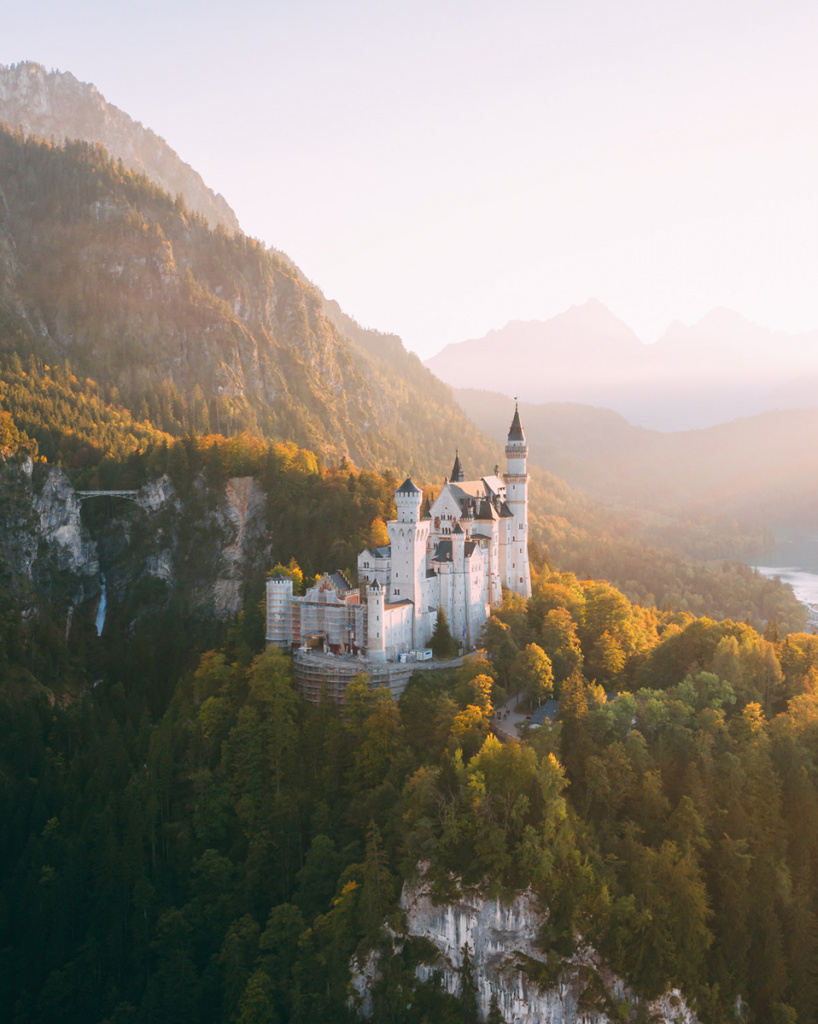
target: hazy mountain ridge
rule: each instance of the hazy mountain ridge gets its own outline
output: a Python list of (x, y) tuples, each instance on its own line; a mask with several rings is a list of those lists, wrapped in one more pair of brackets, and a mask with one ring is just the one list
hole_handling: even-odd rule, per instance
[(24, 62), (8, 67), (0, 65), (0, 121), (47, 140), (77, 139), (102, 145), (114, 159), (121, 159), (128, 169), (145, 174), (173, 196), (182, 194), (188, 207), (203, 215), (213, 229), (219, 224), (230, 232), (240, 230), (237, 217), (224, 198), (207, 187), (199, 174), (179, 157), (161, 137), (106, 100), (94, 85), (82, 82), (69, 72), (49, 71), (35, 62)]
[(346, 456), (367, 469), (388, 466), (433, 478), (448, 473), (455, 447), (472, 451), (481, 464), (494, 464), (498, 451), (467, 421), (448, 391), (396, 338), (364, 331), (346, 317), (345, 325), (358, 341), (341, 332), (324, 312), (325, 301), (289, 263), (245, 236), (215, 232), (144, 178), (122, 171), (100, 150), (78, 142), (56, 148), (0, 132), (0, 316), (4, 325), (2, 348), (26, 358), (30, 352), (49, 363), (69, 359), (76, 372), (93, 377), (136, 415), (176, 435), (185, 431), (232, 433), (244, 429), (269, 437), (293, 440), (335, 462)]
[(599, 302), (592, 300), (546, 321), (514, 322), (482, 338), (450, 345), (424, 363), (454, 387), (500, 390), (508, 395), (518, 394), (527, 402), (573, 402), (613, 409), (634, 424), (664, 431), (702, 428), (773, 409), (815, 406), (818, 383), (818, 330), (797, 336), (763, 328), (728, 310), (716, 309), (692, 327), (674, 323), (655, 344), (643, 345), (634, 333)]
[[(772, 411), (704, 429), (667, 433), (634, 426), (611, 410), (570, 403), (521, 404), (532, 461), (597, 500), (616, 507), (626, 506), (678, 519), (717, 516), (726, 521), (732, 516), (765, 527), (777, 524), (818, 527), (815, 499), (818, 460), (813, 438), (818, 434), (818, 408)], [(463, 408), (485, 432), (499, 439), (502, 431), (500, 412), (508, 398), (496, 393), (458, 389), (455, 393)]]

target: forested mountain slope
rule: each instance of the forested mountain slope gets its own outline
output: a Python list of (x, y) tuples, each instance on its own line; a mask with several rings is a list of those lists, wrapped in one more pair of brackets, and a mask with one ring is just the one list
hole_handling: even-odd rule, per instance
[[(228, 438), (209, 435), (189, 436), (176, 440), (147, 421), (136, 420), (125, 407), (106, 401), (101, 389), (93, 379), (82, 380), (62, 366), (45, 367), (31, 356), (24, 369), (16, 354), (0, 360), (0, 451), (4, 448), (2, 433), (7, 434), (6, 453), (30, 453), (64, 467), (76, 488), (137, 488), (169, 472), (174, 480), (186, 481), (186, 494), (194, 494), (190, 479), (213, 463), (197, 501), (216, 504), (224, 500), (220, 475), (229, 463), (229, 475), (258, 474), (260, 455), (270, 444), (247, 433)], [(531, 559), (537, 570), (546, 562), (585, 576), (604, 577), (619, 586), (631, 600), (645, 604), (762, 623), (775, 618), (784, 630), (803, 628), (804, 612), (787, 587), (761, 577), (740, 563), (698, 563), (669, 550), (648, 546), (640, 525), (606, 509), (566, 485), (563, 480), (533, 468), (530, 499)], [(304, 522), (310, 537), (316, 522), (337, 513), (322, 506), (302, 510), (297, 498), (288, 527), (289, 546), (281, 550), (279, 536), (273, 537), (279, 557), (307, 559), (307, 570), (351, 568), (366, 539), (359, 529), (349, 536), (341, 534), (331, 548), (315, 548), (297, 539)], [(396, 477), (377, 475), (387, 503), (378, 515), (389, 517)], [(3, 529), (13, 533), (15, 520), (0, 517)], [(323, 474), (337, 480), (339, 471), (330, 469)], [(464, 458), (467, 472), (481, 472)], [(261, 573), (266, 566), (258, 563), (251, 572)], [(190, 506), (190, 523), (196, 522), (195, 509)], [(354, 471), (339, 476), (354, 481)]]
[[(457, 446), (468, 472), (478, 474), (502, 460), (500, 445), (485, 440), (456, 405), (449, 390), (393, 337), (363, 330), (310, 286), (289, 262), (243, 236), (214, 231), (147, 180), (113, 163), (100, 149), (76, 142), (57, 147), (2, 131), (0, 147), (0, 403), (49, 460), (62, 462), (76, 481), (100, 487), (129, 478), (128, 458), (168, 443), (173, 436), (241, 433), (296, 444), (337, 465), (346, 457), (358, 466), (413, 474), (424, 484), (435, 484), (448, 472)], [(531, 506), (532, 536), (557, 566), (614, 580), (632, 600), (757, 621), (777, 617), (794, 628), (801, 613), (786, 594), (737, 567), (706, 568), (645, 547), (625, 522), (595, 506), (552, 477), (534, 475)], [(314, 561), (313, 570), (349, 567), (349, 553), (332, 564)], [(178, 446), (173, 458), (184, 462), (188, 455)]]
[[(451, 392), (391, 337), (374, 357), (346, 338), (324, 312), (322, 297), (284, 260), (244, 236), (215, 231), (147, 180), (113, 163), (103, 151), (80, 142), (54, 147), (4, 131), (0, 136), (0, 351), (33, 354), (48, 364), (69, 359), (78, 376), (93, 376), (110, 399), (128, 407), (135, 417), (170, 433), (251, 430), (260, 436), (292, 440), (336, 462), (345, 456), (364, 468), (392, 466), (431, 478), (448, 473), (455, 447), (467, 450), (485, 467), (497, 461), (498, 449), (480, 436), (451, 398)], [(379, 336), (360, 332), (376, 345)]]
[(181, 194), (189, 208), (202, 215), (211, 227), (222, 226), (231, 233), (240, 229), (236, 216), (223, 197), (207, 187), (199, 174), (179, 157), (163, 139), (105, 99), (92, 84), (81, 82), (70, 72), (48, 71), (41, 65), (33, 62), (22, 62), (8, 67), (0, 65), (0, 119), (11, 127), (47, 140), (75, 139), (103, 146), (114, 160), (121, 160), (127, 169), (144, 174), (173, 196)]

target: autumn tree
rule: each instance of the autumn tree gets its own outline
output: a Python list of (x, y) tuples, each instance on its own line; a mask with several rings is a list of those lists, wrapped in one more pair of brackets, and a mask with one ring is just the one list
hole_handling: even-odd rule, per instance
[(554, 677), (551, 662), (541, 647), (532, 643), (517, 655), (513, 665), (511, 675), (513, 687), (523, 694), (527, 707), (535, 707), (552, 694)]

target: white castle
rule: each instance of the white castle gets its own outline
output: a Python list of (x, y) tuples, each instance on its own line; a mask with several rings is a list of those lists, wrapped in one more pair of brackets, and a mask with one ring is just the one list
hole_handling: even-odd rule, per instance
[(457, 452), (451, 474), (436, 498), (421, 511), (423, 493), (408, 477), (395, 493), (397, 518), (387, 524), (390, 545), (360, 552), (357, 566), (360, 589), (353, 588), (342, 573), (326, 574), (302, 597), (294, 597), (292, 580), (279, 575), (267, 578), (267, 643), (295, 650), (295, 675), (305, 696), (316, 701), (323, 693), (340, 700), (349, 678), (366, 671), (374, 682), (389, 685), (398, 696), (417, 664), (407, 664), (423, 660), (441, 607), (445, 611), (453, 638), (465, 651), (476, 643), (492, 609), (501, 603), (503, 587), (527, 597), (531, 592), (528, 552), (528, 504), (527, 443), (516, 407), (506, 444), (507, 472), (500, 478), (497, 465), (493, 475), (466, 481)]

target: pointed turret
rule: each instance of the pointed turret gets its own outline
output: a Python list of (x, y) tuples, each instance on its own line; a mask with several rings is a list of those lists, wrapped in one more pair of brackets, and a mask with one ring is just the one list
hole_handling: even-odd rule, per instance
[(431, 497), (431, 493), (427, 498), (423, 508), (422, 515), (422, 519), (431, 519), (431, 510), (432, 506)]
[(525, 435), (521, 423), (517, 404), (515, 401), (515, 411), (508, 435), (508, 442), (519, 442), (526, 443)]
[(450, 481), (453, 483), (457, 483), (461, 482), (465, 479), (461, 463), (459, 457), (459, 450), (456, 450), (456, 456), (450, 476)]

